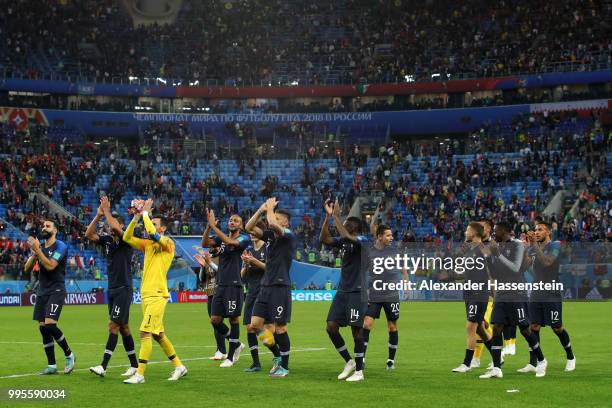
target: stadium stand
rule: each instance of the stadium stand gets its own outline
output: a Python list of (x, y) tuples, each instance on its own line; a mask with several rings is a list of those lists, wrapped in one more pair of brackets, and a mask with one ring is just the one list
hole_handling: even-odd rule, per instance
[(127, 81), (131, 78), (181, 78), (186, 82), (224, 85), (265, 84), (318, 84), (398, 82), (470, 77), (475, 78), (529, 73), (579, 71), (609, 68), (612, 61), (608, 22), (612, 12), (609, 2), (565, 0), (553, 3), (536, 3), (522, 0), (502, 2), (471, 0), (458, 6), (453, 2), (411, 2), (408, 8), (401, 2), (369, 2), (361, 0), (323, 1), (264, 1), (203, 3), (198, 1), (184, 1), (175, 24), (134, 27), (127, 12), (114, 1), (49, 2), (45, 1), (4, 1), (0, 5), (5, 12), (0, 18), (0, 31), (6, 39), (0, 46), (0, 69), (5, 75), (39, 79), (81, 78), (98, 81)]
[[(88, 268), (87, 262), (93, 257), (95, 266), (104, 272), (104, 259), (83, 241), (83, 231), (96, 209), (100, 195), (108, 194), (117, 210), (124, 213), (133, 197), (151, 196), (170, 219), (172, 234), (195, 235), (202, 233), (205, 208), (213, 208), (224, 223), (231, 213), (240, 213), (245, 220), (263, 198), (275, 195), (283, 202), (290, 202), (294, 225), (300, 237), (303, 258), (316, 249), (318, 262), (329, 264), (327, 252), (319, 253), (318, 233), (322, 202), (329, 197), (338, 194), (348, 211), (360, 195), (377, 194), (393, 205), (379, 209), (383, 218), (392, 225), (398, 242), (458, 239), (469, 219), (484, 217), (515, 218), (518, 233), (543, 210), (556, 192), (562, 189), (573, 193), (566, 200), (581, 203), (573, 215), (553, 220), (556, 237), (566, 240), (612, 240), (612, 212), (610, 197), (612, 155), (610, 134), (606, 135), (597, 119), (571, 113), (520, 115), (509, 122), (492, 124), (469, 136), (469, 143), (423, 144), (411, 142), (391, 142), (376, 149), (357, 145), (348, 149), (308, 149), (301, 159), (278, 159), (273, 152), (237, 156), (220, 159), (214, 151), (210, 160), (180, 159), (176, 149), (163, 150), (175, 139), (189, 137), (189, 129), (182, 125), (154, 124), (144, 131), (148, 140), (158, 141), (149, 152), (123, 146), (110, 150), (93, 143), (80, 144), (65, 127), (35, 128), (30, 136), (45, 137), (56, 133), (55, 143), (26, 144), (27, 137), (8, 126), (2, 128), (3, 152), (0, 173), (3, 190), (0, 196), (0, 216), (27, 234), (37, 228), (34, 214), (45, 215), (50, 211), (48, 202), (27, 197), (30, 192), (42, 193), (65, 208), (73, 217), (60, 217), (61, 227), (72, 249), (83, 261), (74, 263), (73, 276), (95, 276), (94, 267)], [(4, 234), (9, 239), (23, 239), (23, 232)]]

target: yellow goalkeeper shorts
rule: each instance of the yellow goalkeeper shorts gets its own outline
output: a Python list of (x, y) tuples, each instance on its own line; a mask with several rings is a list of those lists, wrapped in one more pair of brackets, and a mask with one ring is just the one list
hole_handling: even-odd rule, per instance
[(164, 297), (147, 297), (142, 299), (143, 320), (140, 326), (140, 331), (149, 333), (158, 334), (164, 332), (163, 320), (165, 309), (168, 299)]
[(484, 321), (488, 324), (490, 324), (490, 322), (493, 306), (493, 301), (490, 299), (489, 299), (486, 310), (484, 318)]

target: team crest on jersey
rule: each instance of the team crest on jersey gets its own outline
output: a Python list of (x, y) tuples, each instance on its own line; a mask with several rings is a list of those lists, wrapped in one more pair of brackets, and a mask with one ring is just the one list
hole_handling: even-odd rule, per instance
[(340, 246), (339, 255), (340, 258), (344, 258), (344, 257), (347, 253), (351, 253), (354, 249), (354, 244), (351, 242), (343, 242), (341, 248)]

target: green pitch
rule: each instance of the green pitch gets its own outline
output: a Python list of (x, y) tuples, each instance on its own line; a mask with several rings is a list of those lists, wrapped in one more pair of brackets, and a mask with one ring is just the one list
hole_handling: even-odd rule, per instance
[[(148, 365), (145, 385), (123, 385), (121, 375), (128, 362), (120, 339), (105, 378), (99, 378), (88, 372), (89, 367), (100, 363), (106, 340), (106, 306), (65, 306), (59, 323), (77, 357), (76, 370), (71, 375), (33, 376), (47, 364), (36, 323), (31, 320), (32, 307), (0, 308), (1, 336), (0, 388), (3, 394), (0, 405), (17, 407), (55, 405), (75, 407), (143, 407), (260, 406), (316, 407), (385, 406), (472, 407), (477, 406), (600, 407), (612, 405), (611, 367), (612, 321), (612, 305), (608, 303), (565, 303), (564, 318), (577, 359), (577, 370), (572, 373), (564, 373), (565, 355), (556, 336), (547, 328), (542, 331), (542, 347), (550, 363), (546, 378), (536, 379), (534, 374), (520, 374), (515, 371), (526, 364), (528, 358), (525, 341), (519, 336), (516, 355), (506, 360), (503, 379), (487, 380), (477, 379), (484, 368), (465, 374), (456, 374), (449, 371), (462, 362), (465, 345), (463, 303), (403, 303), (401, 311), (399, 345), (394, 373), (386, 371), (387, 337), (385, 320), (378, 321), (372, 332), (366, 358), (366, 381), (361, 383), (340, 382), (335, 378), (343, 368), (343, 362), (331, 344), (324, 329), (329, 303), (294, 303), (293, 320), (290, 329), (292, 351), (289, 378), (272, 379), (266, 374), (271, 364), (269, 352), (262, 355), (263, 372), (243, 373), (251, 360), (247, 348), (234, 368), (220, 369), (218, 363), (207, 359), (214, 351), (214, 342), (204, 304), (172, 304), (167, 307), (165, 321), (167, 333), (190, 374), (177, 382), (166, 381), (172, 367), (156, 343), (151, 360), (159, 363)], [(7, 388), (35, 389), (64, 388), (68, 394), (67, 400), (61, 403), (37, 402), (10, 403), (6, 399)], [(132, 327), (137, 331), (141, 315), (139, 306), (133, 305), (131, 318)], [(56, 345), (58, 368), (63, 370), (63, 353)], [(343, 329), (343, 336), (352, 352), (352, 340), (347, 329)], [(485, 349), (482, 366), (486, 367), (490, 359)], [(241, 327), (241, 339), (246, 344), (246, 333)]]

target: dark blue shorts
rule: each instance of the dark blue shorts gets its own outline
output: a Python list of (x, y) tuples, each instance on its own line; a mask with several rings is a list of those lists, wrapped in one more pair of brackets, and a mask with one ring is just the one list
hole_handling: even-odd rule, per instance
[(366, 315), (375, 319), (379, 318), (381, 313), (381, 309), (384, 309), (386, 317), (388, 321), (397, 321), (399, 318), (400, 306), (400, 302), (374, 302), (376, 303), (369, 302), (367, 308)]
[(553, 328), (557, 328), (562, 326), (562, 301), (533, 301), (529, 303), (529, 315), (531, 322), (543, 326), (549, 326)]
[(244, 297), (242, 286), (218, 286), (212, 301), (211, 310), (211, 316), (232, 317), (237, 317), (241, 314)]
[(363, 327), (363, 318), (367, 307), (366, 303), (362, 301), (362, 294), (359, 292), (342, 292), (338, 291), (334, 298), (328, 313), (327, 321), (333, 321), (342, 327), (350, 325), (350, 326)]
[(252, 315), (263, 318), (265, 323), (270, 324), (285, 324), (290, 322), (291, 316), (291, 291), (289, 286), (262, 286), (254, 304)]
[(133, 291), (131, 287), (124, 287), (113, 289), (109, 289), (108, 294), (108, 301), (109, 319), (115, 323), (124, 325), (128, 324), (130, 307), (132, 301)]
[(502, 324), (505, 326), (515, 326), (524, 327), (530, 325), (529, 316), (529, 312), (527, 302), (513, 302), (495, 301), (493, 307), (491, 318), (491, 324)]
[(479, 323), (485, 320), (484, 319), (488, 303), (487, 301), (482, 302), (470, 301), (465, 301), (466, 317), (469, 322)]

